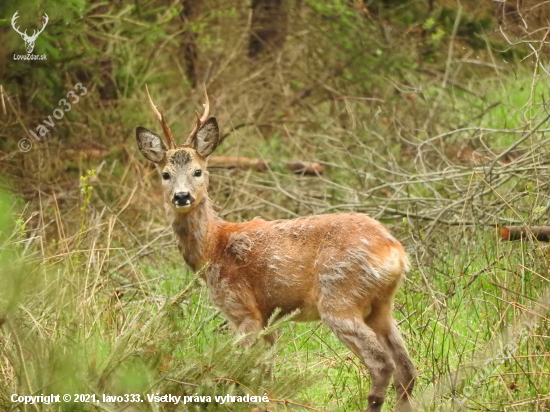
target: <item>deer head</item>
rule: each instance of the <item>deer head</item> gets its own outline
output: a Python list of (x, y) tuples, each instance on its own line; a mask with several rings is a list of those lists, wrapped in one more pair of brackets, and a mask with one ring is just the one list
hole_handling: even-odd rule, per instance
[(12, 26), (16, 32), (20, 34), (23, 39), (25, 43), (25, 47), (28, 54), (32, 53), (34, 48), (35, 42), (39, 34), (43, 31), (47, 24), (49, 20), (48, 14), (44, 13), (44, 22), (42, 27), (39, 31), (35, 30), (31, 36), (26, 35), (26, 29), (23, 33), (19, 31), (18, 27), (15, 26), (16, 19), (19, 18), (17, 10), (11, 20)]
[(146, 87), (147, 96), (151, 107), (164, 132), (167, 142), (168, 148), (159, 136), (145, 128), (140, 126), (136, 128), (136, 137), (138, 146), (142, 154), (149, 160), (156, 164), (162, 177), (162, 184), (165, 202), (174, 210), (179, 213), (187, 213), (200, 203), (202, 199), (206, 194), (208, 185), (207, 158), (215, 149), (219, 140), (219, 130), (215, 117), (209, 117), (209, 101), (205, 88), (205, 96), (206, 100), (204, 112), (201, 118), (196, 111), (197, 120), (191, 133), (184, 144), (177, 147), (168, 125), (165, 120), (164, 115), (159, 112), (152, 100)]

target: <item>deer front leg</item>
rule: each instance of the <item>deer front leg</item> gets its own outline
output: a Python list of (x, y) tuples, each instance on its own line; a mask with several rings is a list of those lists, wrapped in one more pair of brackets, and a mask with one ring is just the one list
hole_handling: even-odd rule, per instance
[(261, 321), (252, 317), (246, 317), (239, 322), (236, 326), (236, 330), (238, 335), (243, 337), (240, 342), (243, 347), (248, 348), (253, 344), (256, 339), (257, 334), (261, 331), (262, 327), (261, 325)]
[[(253, 317), (247, 317), (238, 322), (236, 328), (237, 334), (241, 336), (246, 336), (241, 342), (242, 345), (247, 348), (251, 346), (256, 338), (257, 335), (261, 332), (264, 327), (264, 322)], [(275, 332), (273, 332), (263, 336), (264, 341), (270, 345), (274, 345), (276, 341), (277, 336)]]
[[(222, 310), (233, 325), (238, 335), (243, 337), (239, 343), (246, 348), (250, 347), (255, 341), (257, 336), (266, 325), (266, 320), (259, 308), (256, 302), (254, 295), (250, 292), (241, 287), (239, 294), (231, 292), (224, 295), (225, 298), (220, 306)], [(272, 333), (263, 336), (264, 340), (270, 344), (274, 344), (276, 335)]]

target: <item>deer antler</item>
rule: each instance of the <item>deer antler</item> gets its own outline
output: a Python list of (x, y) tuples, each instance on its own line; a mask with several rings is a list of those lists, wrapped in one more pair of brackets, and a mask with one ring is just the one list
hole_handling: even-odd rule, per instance
[[(45, 21), (43, 24), (43, 26), (39, 31), (33, 30), (33, 35), (31, 36), (30, 37), (31, 40), (36, 40), (36, 39), (41, 32), (43, 31), (47, 24), (49, 20), (48, 14), (44, 13), (45, 17)], [(26, 31), (25, 32), (26, 34)]]
[(208, 118), (209, 114), (210, 107), (209, 100), (206, 88), (206, 86), (204, 86), (205, 97), (204, 112), (201, 118), (198, 112), (199, 111), (195, 111), (197, 118), (197, 122), (185, 143), (181, 146), (192, 146), (199, 128), (205, 123)]
[(23, 33), (19, 31), (18, 27), (15, 26), (16, 19), (20, 16), (18, 16), (18, 11), (16, 11), (12, 18), (12, 21), (11, 21), (13, 29), (19, 34), (22, 36), (23, 36), (27, 37), (26, 32), (26, 31)]
[(154, 114), (157, 119), (160, 123), (162, 127), (164, 133), (168, 142), (169, 149), (175, 149), (176, 145), (173, 136), (165, 119), (163, 114), (161, 114), (153, 102), (150, 96), (147, 85), (145, 85), (147, 95), (149, 103)]

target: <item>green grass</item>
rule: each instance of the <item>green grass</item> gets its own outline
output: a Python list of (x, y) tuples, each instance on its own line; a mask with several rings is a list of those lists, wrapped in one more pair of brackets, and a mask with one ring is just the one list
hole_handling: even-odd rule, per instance
[[(76, 233), (57, 243), (62, 252), (64, 243), (83, 238), (66, 253), (41, 255), (41, 250), (27, 250), (23, 259), (25, 231), (20, 228), (9, 229), (10, 224), (4, 217), (2, 268), (12, 268), (3, 278), (13, 285), (0, 294), (3, 317), (2, 367), (10, 389), (2, 395), (6, 408), (8, 393), (88, 393), (118, 395), (126, 393), (164, 393), (209, 396), (266, 392), (271, 399), (290, 400), (295, 403), (322, 410), (357, 410), (365, 407), (368, 388), (368, 372), (323, 325), (286, 322), (277, 326), (279, 338), (275, 348), (268, 348), (260, 343), (245, 352), (235, 344), (235, 337), (208, 298), (206, 288), (195, 275), (187, 271), (173, 247), (153, 247), (154, 253), (135, 262), (133, 252), (120, 245), (97, 227), (85, 226), (85, 237)], [(464, 401), (464, 387), (475, 385), (475, 391), (467, 401), (469, 405), (484, 405), (494, 410), (548, 392), (549, 363), (544, 355), (548, 350), (548, 326), (539, 317), (537, 330), (521, 340), (509, 359), (499, 365), (497, 375), (481, 373), (481, 364), (509, 341), (534, 306), (532, 300), (543, 297), (546, 287), (544, 250), (530, 243), (500, 243), (494, 230), (463, 229), (434, 240), (434, 247), (439, 248), (425, 264), (414, 268), (396, 299), (396, 318), (419, 373), (415, 394), (423, 409), (437, 411), (458, 407), (450, 398), (451, 394)], [(434, 384), (449, 380), (458, 371), (459, 380), (453, 388), (434, 388)], [(190, 406), (194, 410), (229, 410), (223, 406), (213, 403)], [(55, 410), (90, 410), (91, 405), (56, 405)], [(123, 405), (104, 404), (102, 410), (119, 410)], [(245, 404), (234, 404), (230, 410), (248, 410)], [(16, 269), (23, 261), (35, 262), (21, 269)], [(420, 269), (431, 284), (427, 290)], [(158, 408), (146, 402), (138, 408)], [(436, 399), (425, 399), (435, 389)], [(29, 406), (19, 405), (19, 410), (34, 410)], [(199, 387), (178, 384), (173, 381), (195, 384)], [(391, 389), (387, 404), (393, 404)], [(454, 236), (454, 248), (447, 245)], [(545, 410), (542, 402), (537, 410)]]

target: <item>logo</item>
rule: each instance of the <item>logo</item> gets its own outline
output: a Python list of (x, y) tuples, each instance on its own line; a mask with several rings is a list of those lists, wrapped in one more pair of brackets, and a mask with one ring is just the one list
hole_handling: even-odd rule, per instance
[(46, 26), (49, 20), (48, 14), (44, 13), (44, 22), (42, 28), (39, 30), (34, 30), (32, 35), (27, 35), (27, 30), (22, 33), (16, 25), (16, 20), (19, 16), (18, 15), (18, 11), (16, 11), (12, 18), (11, 24), (14, 30), (19, 34), (20, 34), (25, 43), (25, 47), (28, 55), (14, 55), (14, 60), (46, 60), (46, 55), (36, 55), (32, 54), (35, 44), (36, 39), (42, 32)]

